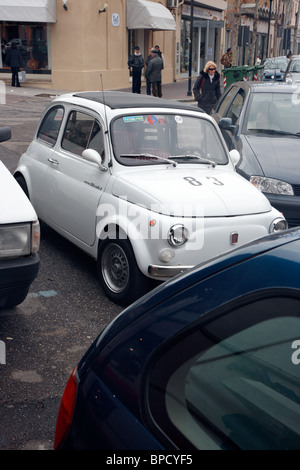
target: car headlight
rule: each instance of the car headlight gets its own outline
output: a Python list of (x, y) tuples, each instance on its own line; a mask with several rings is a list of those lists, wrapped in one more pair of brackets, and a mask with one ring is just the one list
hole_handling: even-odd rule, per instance
[(276, 218), (272, 223), (269, 230), (270, 233), (275, 233), (283, 231), (287, 229), (288, 227), (287, 221), (283, 218)]
[(0, 258), (15, 258), (25, 256), (30, 254), (31, 252), (35, 253), (39, 250), (40, 234), (39, 222), (38, 221), (32, 224), (19, 224), (0, 226)]
[(293, 196), (294, 192), (292, 187), (289, 183), (279, 180), (271, 178), (259, 176), (251, 176), (250, 181), (256, 188), (265, 193), (273, 194), (277, 194)]
[(188, 230), (181, 224), (177, 224), (173, 226), (169, 229), (168, 236), (168, 241), (170, 245), (175, 247), (182, 246), (188, 239)]

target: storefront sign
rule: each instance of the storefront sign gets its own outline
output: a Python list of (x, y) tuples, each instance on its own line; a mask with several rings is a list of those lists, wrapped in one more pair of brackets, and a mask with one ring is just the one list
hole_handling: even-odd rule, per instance
[(114, 26), (119, 27), (120, 25), (120, 14), (114, 13), (112, 15), (112, 26)]
[[(208, 20), (221, 21), (223, 20), (223, 12), (221, 11), (212, 10), (195, 6), (194, 5), (193, 13), (194, 11), (193, 17), (195, 18), (199, 18)], [(190, 16), (191, 12), (191, 8), (190, 5), (183, 4), (182, 16)]]

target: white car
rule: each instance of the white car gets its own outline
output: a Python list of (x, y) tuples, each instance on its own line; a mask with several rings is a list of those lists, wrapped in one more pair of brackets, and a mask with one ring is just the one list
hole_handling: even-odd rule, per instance
[(287, 225), (283, 215), (273, 208), (263, 194), (235, 172), (234, 163), (239, 159), (235, 151), (229, 154), (222, 136), (214, 120), (198, 108), (181, 102), (122, 92), (80, 92), (63, 95), (55, 99), (45, 111), (33, 140), (25, 154), (21, 158), (15, 173), (15, 177), (29, 197), (40, 219), (97, 260), (99, 276), (106, 295), (118, 304), (128, 304), (150, 289), (151, 280), (164, 281), (183, 271), (233, 248), (273, 232), (286, 229)]
[[(0, 160), (0, 199), (1, 203), (0, 208), (0, 308), (6, 307), (6, 308), (15, 306), (21, 303), (26, 298), (30, 285), (37, 276), (40, 262), (38, 253), (40, 238), (40, 229), (37, 215), (30, 202), (6, 166)], [(10, 128), (4, 127), (0, 129), (0, 142), (8, 140), (11, 136)]]

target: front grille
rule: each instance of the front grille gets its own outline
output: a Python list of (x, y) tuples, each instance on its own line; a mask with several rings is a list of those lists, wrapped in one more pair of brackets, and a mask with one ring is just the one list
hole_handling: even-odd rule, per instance
[(300, 185), (293, 185), (293, 189), (295, 197), (296, 196), (300, 196)]

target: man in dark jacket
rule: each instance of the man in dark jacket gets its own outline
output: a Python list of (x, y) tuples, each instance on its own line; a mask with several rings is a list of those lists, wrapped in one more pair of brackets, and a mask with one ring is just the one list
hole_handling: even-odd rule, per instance
[(141, 76), (142, 70), (144, 66), (144, 60), (142, 55), (140, 52), (140, 47), (135, 45), (134, 52), (130, 57), (128, 61), (128, 68), (129, 66), (131, 73), (132, 71), (132, 92), (140, 94), (141, 92)]
[(12, 81), (11, 86), (15, 86), (20, 87), (19, 77), (18, 75), (20, 68), (23, 64), (22, 63), (22, 56), (20, 51), (17, 47), (17, 45), (14, 41), (11, 46), (11, 49), (8, 54), (7, 60), (7, 64), (11, 67), (12, 77)]
[(146, 77), (148, 78), (151, 83), (153, 96), (160, 97), (162, 97), (161, 83), (162, 77), (161, 72), (163, 68), (163, 62), (161, 58), (159, 56), (156, 49), (154, 47), (151, 51), (152, 57), (147, 67), (146, 73)]
[(193, 88), (193, 93), (196, 101), (198, 101), (198, 107), (204, 110), (209, 115), (214, 105), (221, 95), (220, 82), (220, 75), (217, 71), (215, 62), (209, 61), (205, 66), (203, 71), (201, 72), (196, 81)]

